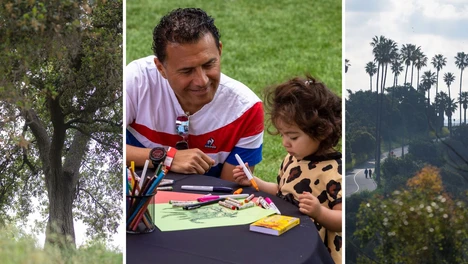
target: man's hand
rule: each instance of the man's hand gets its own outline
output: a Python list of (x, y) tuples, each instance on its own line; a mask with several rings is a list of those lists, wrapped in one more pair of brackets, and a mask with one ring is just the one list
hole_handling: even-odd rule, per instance
[(171, 171), (178, 173), (189, 174), (204, 174), (215, 164), (214, 160), (197, 148), (193, 148), (195, 149), (178, 150), (175, 155), (171, 167)]

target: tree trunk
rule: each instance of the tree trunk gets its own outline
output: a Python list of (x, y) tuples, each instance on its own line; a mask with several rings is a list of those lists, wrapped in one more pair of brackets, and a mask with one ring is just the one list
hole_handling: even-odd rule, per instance
[(417, 86), (416, 90), (419, 91), (419, 71), (420, 71), (418, 67), (417, 70)]
[(379, 61), (377, 70), (376, 85), (376, 91), (378, 95), (379, 85), (378, 87), (379, 81), (380, 67), (380, 63)]
[[(460, 82), (460, 91), (459, 95), (461, 98), (462, 90), (462, 83), (463, 73), (463, 69), (461, 69)], [(461, 107), (458, 109), (460, 109), (459, 120), (459, 125), (461, 125), (462, 119), (462, 114)]]
[(401, 157), (404, 158), (404, 136), (403, 134), (402, 141), (402, 152)]
[(407, 77), (408, 69), (409, 65), (406, 65), (405, 76), (404, 86), (407, 82)]
[[(78, 131), (71, 131), (67, 133), (68, 126), (64, 121), (65, 116), (60, 105), (60, 97), (57, 98), (47, 97), (47, 104), (53, 126), (52, 136), (49, 135), (44, 125), (33, 110), (26, 110), (24, 114), (27, 124), (30, 127), (39, 147), (39, 153), (45, 177), (45, 184), (48, 195), (49, 203), (49, 216), (46, 233), (46, 246), (51, 245), (56, 245), (63, 248), (75, 247), (75, 239), (72, 208), (78, 182), (81, 163), (87, 151), (87, 147), (90, 137)], [(63, 147), (66, 140), (72, 143), (64, 156)]]
[(47, 225), (46, 238), (46, 245), (55, 245), (61, 248), (75, 247), (75, 237), (73, 219), (72, 206), (76, 190), (76, 186), (70, 185), (73, 175), (67, 175), (61, 169), (57, 169), (46, 175), (46, 183), (49, 201), (49, 217)]
[(465, 107), (467, 105), (464, 105), (464, 124), (466, 125), (466, 115), (467, 107)]

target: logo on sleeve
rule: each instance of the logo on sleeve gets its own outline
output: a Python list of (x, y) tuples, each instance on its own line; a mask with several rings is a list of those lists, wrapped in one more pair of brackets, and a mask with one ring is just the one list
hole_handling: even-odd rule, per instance
[(206, 148), (216, 149), (216, 146), (214, 144), (214, 140), (211, 136), (209, 140), (208, 139), (205, 145), (205, 149)]

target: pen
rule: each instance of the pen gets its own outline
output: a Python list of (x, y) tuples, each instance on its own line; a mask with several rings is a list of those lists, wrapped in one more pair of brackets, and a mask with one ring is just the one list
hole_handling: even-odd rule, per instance
[(212, 200), (211, 200), (204, 202), (197, 203), (195, 204), (187, 205), (182, 208), (185, 210), (189, 210), (196, 209), (202, 206), (218, 203), (219, 201), (223, 201), (226, 199), (224, 198), (220, 198)]
[(187, 185), (183, 185), (182, 184), (181, 189), (185, 190), (204, 191), (225, 192), (232, 193), (233, 191), (233, 189), (229, 187), (225, 187), (219, 186), (221, 187), (215, 186), (195, 186)]
[(273, 202), (269, 197), (267, 197), (263, 199), (269, 204), (269, 205), (271, 209), (275, 210), (277, 214), (281, 215), (281, 213), (274, 203)]
[(149, 163), (149, 160), (146, 160), (144, 166), (143, 171), (141, 175), (141, 178), (139, 182), (139, 188), (141, 189), (143, 187), (144, 179), (146, 178), (146, 174)]
[(235, 154), (235, 156), (239, 164), (242, 166), (243, 170), (247, 177), (250, 181), (251, 182), (253, 187), (258, 191), (260, 191), (259, 190), (258, 186), (249, 169), (247, 168), (242, 160), (238, 154)]
[(228, 197), (236, 199), (237, 198), (244, 198), (248, 197), (248, 194), (233, 194), (229, 195), (216, 195), (204, 196), (197, 199), (200, 202), (205, 202), (205, 201), (217, 199), (222, 198), (228, 198)]

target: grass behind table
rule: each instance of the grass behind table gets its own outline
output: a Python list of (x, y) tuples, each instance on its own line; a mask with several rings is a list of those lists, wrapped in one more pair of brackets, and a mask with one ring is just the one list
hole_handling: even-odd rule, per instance
[[(152, 41), (152, 32), (162, 15), (178, 7), (200, 7), (215, 19), (215, 23), (220, 32), (223, 45), (221, 72), (249, 86), (263, 101), (263, 91), (265, 87), (283, 82), (295, 76), (304, 76), (309, 73), (323, 81), (327, 86), (341, 96), (342, 74), (342, 21), (341, 0), (318, 0), (314, 1), (294, 0), (259, 1), (243, 0), (205, 0), (201, 1), (183, 0), (174, 1), (152, 0), (131, 0), (126, 2), (126, 64), (133, 60), (153, 54), (151, 49)], [(263, 161), (255, 167), (255, 176), (268, 181), (275, 181), (279, 167), (286, 153), (282, 145), (280, 136), (272, 136), (265, 131), (263, 150)], [(338, 147), (341, 152), (341, 142)]]

